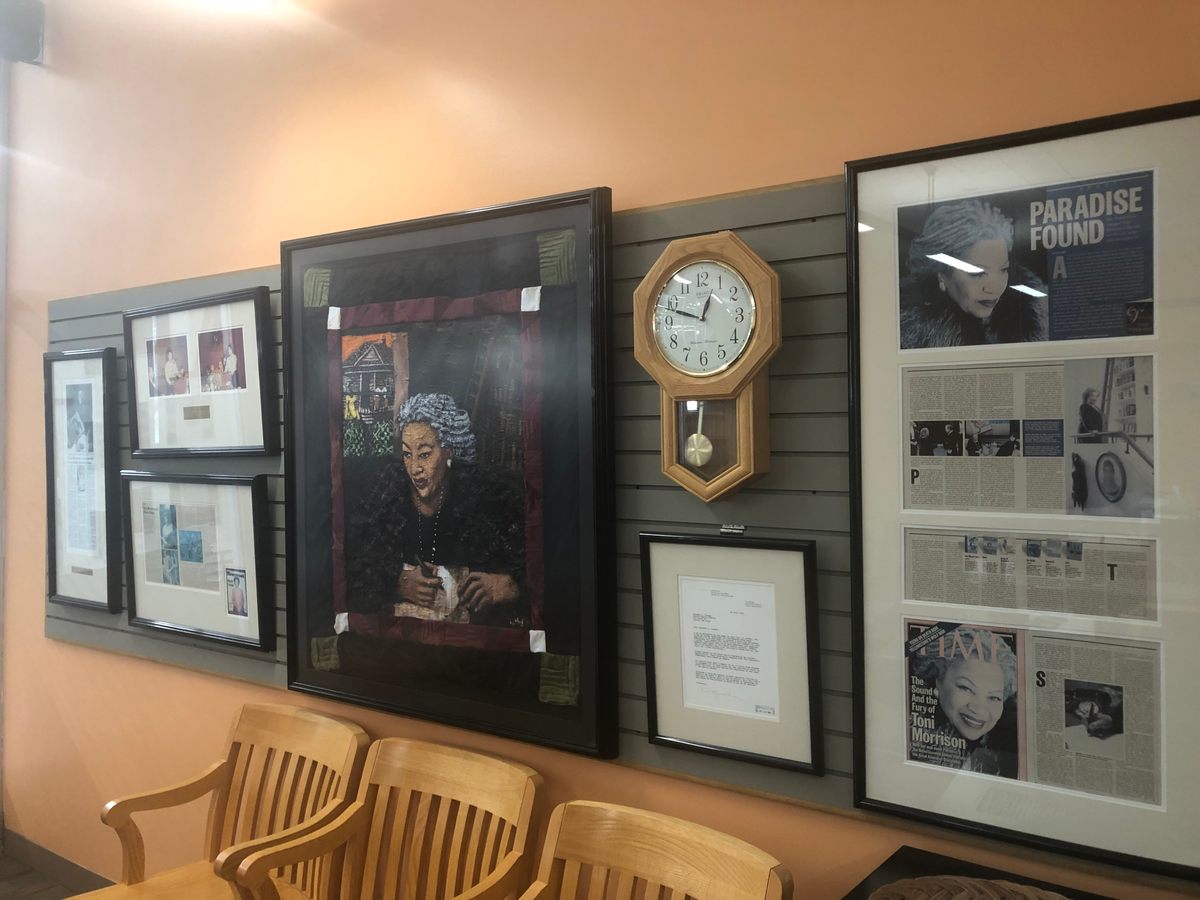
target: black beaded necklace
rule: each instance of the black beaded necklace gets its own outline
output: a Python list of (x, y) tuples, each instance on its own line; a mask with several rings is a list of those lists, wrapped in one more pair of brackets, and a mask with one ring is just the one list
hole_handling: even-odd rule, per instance
[(423, 527), (426, 518), (417, 508), (418, 516), (417, 538), (418, 542), (418, 562), (436, 565), (438, 530), (440, 515), (443, 505), (445, 490), (445, 481), (444, 479), (439, 492), (437, 509), (433, 516), (432, 537), (428, 556), (426, 556), (424, 548)]

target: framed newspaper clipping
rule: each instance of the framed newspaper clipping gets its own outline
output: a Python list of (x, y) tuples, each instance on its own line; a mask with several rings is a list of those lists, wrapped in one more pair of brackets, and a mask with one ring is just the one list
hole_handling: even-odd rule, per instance
[(121, 611), (120, 516), (117, 454), (116, 351), (112, 348), (48, 352), (44, 355), (46, 447), (48, 596), (51, 601), (117, 612)]
[(824, 773), (815, 542), (706, 535), (644, 533), (640, 535), (649, 735), (652, 743), (819, 775)]
[(1193, 587), (1200, 581), (1200, 470), (1194, 460), (1200, 425), (1194, 348), (1200, 335), (1200, 259), (1195, 211), (1200, 207), (1200, 101), (847, 164), (854, 487), (855, 799), (859, 806), (1116, 864), (1185, 877), (1200, 876), (1200, 781), (1193, 777), (1200, 722), (1187, 708), (1200, 677), (1200, 610)]
[(276, 632), (273, 573), (266, 516), (266, 476), (194, 475), (168, 475), (145, 472), (121, 471), (124, 493), (126, 558), (130, 624), (184, 637), (195, 637), (267, 652), (274, 649)]

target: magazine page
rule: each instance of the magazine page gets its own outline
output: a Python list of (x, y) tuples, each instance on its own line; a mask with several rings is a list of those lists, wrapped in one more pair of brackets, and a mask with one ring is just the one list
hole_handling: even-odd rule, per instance
[(1162, 801), (1159, 649), (1155, 644), (1128, 641), (1089, 639), (1039, 633), (1029, 635), (1029, 679), (1033, 699), (1028, 708), (1032, 781), (1115, 798), (1158, 804)]
[(963, 366), (948, 368), (905, 367), (901, 372), (907, 447), (904, 505), (908, 509), (1046, 513), (1131, 518), (1155, 517), (1154, 359), (1148, 355), (1055, 360), (994, 366)]
[(905, 600), (1064, 613), (1078, 615), (1154, 621), (1157, 617), (1157, 546), (1155, 540), (987, 529), (904, 528)]
[(1023, 636), (1018, 630), (954, 623), (905, 620), (904, 627), (907, 686), (907, 758), (911, 761), (1012, 779), (1025, 779), (1023, 692)]

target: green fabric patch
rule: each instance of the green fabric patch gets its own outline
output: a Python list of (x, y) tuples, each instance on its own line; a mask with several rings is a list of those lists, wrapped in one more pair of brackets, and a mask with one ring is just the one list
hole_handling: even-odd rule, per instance
[(541, 285), (556, 285), (571, 284), (576, 281), (575, 266), (576, 242), (576, 233), (574, 229), (564, 229), (559, 231), (547, 232), (538, 235)]
[(372, 455), (382, 457), (391, 457), (394, 452), (394, 426), (390, 416), (384, 416), (375, 423), (371, 431), (372, 449)]
[(327, 307), (332, 270), (312, 267), (305, 270), (304, 274), (303, 295), (303, 307), (310, 308)]
[(566, 706), (578, 706), (580, 695), (579, 657), (545, 653), (541, 655), (540, 681), (538, 699), (543, 703)]
[(343, 457), (362, 457), (367, 455), (367, 447), (364, 423), (358, 419), (344, 422), (343, 435)]
[(338, 635), (332, 636), (315, 638), (311, 638), (311, 664), (314, 669), (320, 671), (340, 671), (340, 659), (338, 651)]

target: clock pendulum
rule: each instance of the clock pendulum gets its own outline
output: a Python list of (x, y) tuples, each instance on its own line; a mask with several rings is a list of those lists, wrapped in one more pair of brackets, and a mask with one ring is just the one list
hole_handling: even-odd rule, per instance
[(684, 448), (684, 457), (686, 462), (695, 468), (701, 468), (709, 462), (713, 455), (713, 443), (703, 432), (704, 400), (696, 401), (698, 409), (696, 432), (690, 435), (686, 440)]

